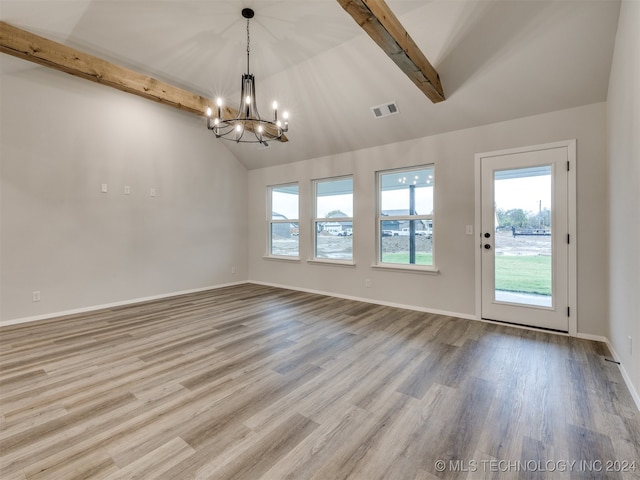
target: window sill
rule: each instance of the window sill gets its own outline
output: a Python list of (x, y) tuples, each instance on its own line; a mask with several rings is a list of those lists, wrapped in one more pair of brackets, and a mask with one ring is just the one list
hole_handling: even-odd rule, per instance
[(264, 260), (277, 261), (289, 262), (294, 263), (300, 263), (301, 260), (300, 257), (278, 256), (266, 255), (262, 257)]
[(344, 267), (355, 267), (355, 263), (351, 261), (340, 260), (322, 259), (312, 258), (314, 259), (307, 259), (307, 263), (311, 264), (320, 265), (326, 265)]
[(398, 264), (372, 264), (371, 268), (383, 270), (393, 271), (397, 271), (405, 273), (425, 274), (432, 275), (436, 275), (440, 273), (439, 269), (433, 266), (413, 266)]

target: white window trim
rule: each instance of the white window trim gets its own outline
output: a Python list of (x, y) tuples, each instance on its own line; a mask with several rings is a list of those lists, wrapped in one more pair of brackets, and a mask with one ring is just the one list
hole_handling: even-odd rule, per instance
[[(286, 224), (297, 223), (299, 228), (300, 222), (299, 218), (300, 214), (300, 193), (299, 182), (289, 182), (289, 183), (270, 185), (267, 188), (267, 205), (266, 240), (267, 253), (262, 258), (272, 260), (280, 260), (298, 262), (300, 261), (300, 241), (298, 235), (298, 255), (280, 255), (272, 254), (272, 225), (277, 224)], [(280, 187), (292, 186), (294, 185), (298, 187), (298, 218), (294, 219), (273, 219), (273, 190)]]
[(357, 265), (352, 261), (339, 260), (329, 259), (325, 259), (311, 258), (306, 261), (310, 264), (321, 265), (336, 266), (345, 267), (354, 267)]
[(295, 263), (301, 263), (301, 259), (298, 255), (298, 257), (293, 256), (271, 255), (265, 255), (262, 257), (264, 260), (277, 261), (281, 261)]
[[(343, 266), (355, 266), (354, 259), (354, 253), (352, 248), (352, 255), (350, 260), (331, 259), (327, 258), (317, 257), (317, 229), (316, 224), (323, 222), (327, 223), (332, 222), (340, 223), (345, 222), (352, 222), (352, 230), (355, 226), (354, 217), (326, 218), (328, 217), (316, 217), (317, 211), (317, 189), (318, 183), (322, 183), (345, 179), (351, 179), (353, 184), (353, 174), (334, 177), (321, 178), (312, 180), (312, 193), (313, 203), (312, 208), (311, 231), (313, 232), (312, 247), (312, 257), (306, 261), (311, 264)], [(354, 195), (353, 188), (350, 194)]]
[(440, 273), (439, 269), (433, 266), (419, 265), (407, 265), (403, 264), (383, 263), (373, 264), (372, 263), (371, 268), (383, 270), (393, 271), (397, 271), (405, 273), (427, 274), (436, 275)]
[(410, 272), (428, 274), (439, 274), (440, 272), (436, 265), (435, 233), (432, 230), (432, 265), (421, 265), (399, 264), (388, 262), (382, 262), (381, 235), (382, 231), (381, 224), (383, 220), (387, 221), (400, 220), (404, 221), (409, 220), (430, 220), (432, 224), (435, 224), (435, 181), (434, 184), (434, 194), (433, 198), (434, 208), (434, 213), (427, 215), (414, 215), (382, 216), (382, 199), (381, 176), (386, 174), (408, 172), (417, 170), (431, 168), (435, 179), (436, 173), (435, 164), (432, 163), (399, 168), (395, 169), (381, 170), (376, 172), (376, 209), (375, 213), (376, 217), (376, 258), (371, 267), (376, 269), (392, 271)]

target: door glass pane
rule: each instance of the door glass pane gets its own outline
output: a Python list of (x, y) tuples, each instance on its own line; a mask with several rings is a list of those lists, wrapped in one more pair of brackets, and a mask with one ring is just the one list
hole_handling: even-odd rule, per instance
[(495, 236), (495, 301), (548, 307), (552, 306), (552, 179), (552, 166), (535, 167), (494, 172)]

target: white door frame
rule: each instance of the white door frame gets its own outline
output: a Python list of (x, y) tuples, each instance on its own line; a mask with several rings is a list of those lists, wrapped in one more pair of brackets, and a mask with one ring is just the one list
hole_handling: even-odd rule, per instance
[(568, 251), (568, 300), (570, 311), (568, 326), (570, 336), (577, 336), (577, 318), (578, 314), (577, 301), (577, 229), (576, 216), (577, 212), (576, 203), (577, 199), (576, 180), (576, 139), (566, 141), (495, 151), (479, 153), (475, 154), (475, 245), (475, 285), (476, 289), (475, 316), (477, 320), (482, 320), (482, 284), (481, 280), (482, 266), (482, 245), (481, 216), (482, 212), (481, 183), (481, 158), (501, 155), (505, 155), (557, 148), (566, 148), (569, 165), (567, 194), (568, 198), (568, 225), (570, 240)]

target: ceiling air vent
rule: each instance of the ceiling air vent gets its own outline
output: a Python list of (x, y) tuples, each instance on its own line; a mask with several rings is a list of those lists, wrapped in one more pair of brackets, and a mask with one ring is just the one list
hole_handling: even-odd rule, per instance
[(373, 114), (376, 118), (380, 118), (399, 113), (397, 105), (394, 100), (393, 102), (386, 103), (378, 106), (370, 107)]

